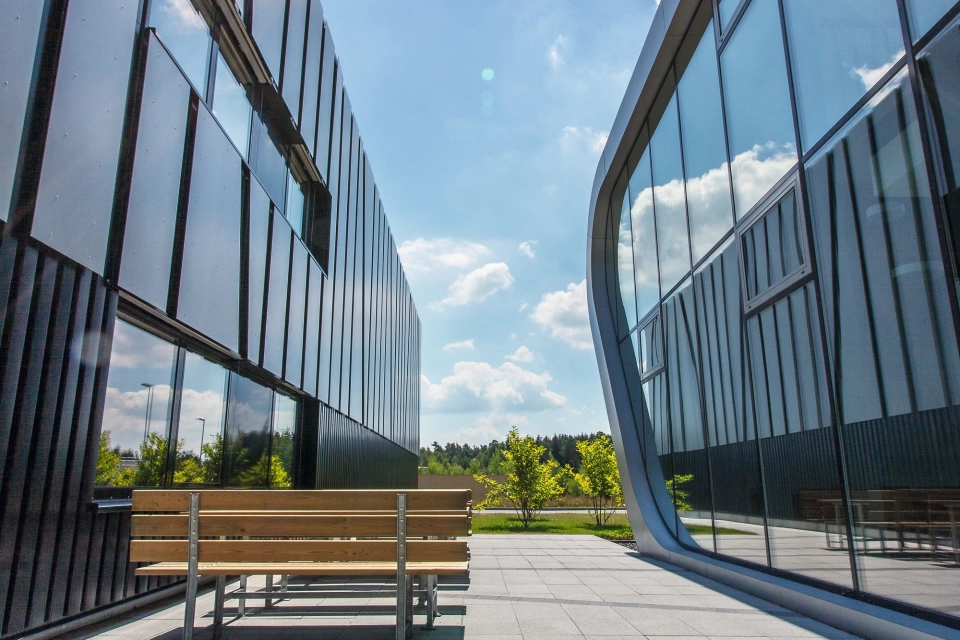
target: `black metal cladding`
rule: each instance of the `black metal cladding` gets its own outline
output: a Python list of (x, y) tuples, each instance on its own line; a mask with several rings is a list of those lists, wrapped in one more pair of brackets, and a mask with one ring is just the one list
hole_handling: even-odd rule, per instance
[[(247, 0), (238, 15), (220, 13), (225, 3), (195, 0), (197, 13), (166, 11), (171, 0), (144, 0), (127, 4), (82, 0), (8, 0), (0, 7), (0, 208), (0, 634), (5, 640), (170, 584), (170, 579), (134, 578), (128, 558), (129, 512), (103, 501), (130, 495), (128, 487), (95, 486), (100, 433), (114, 429), (108, 366), (117, 322), (133, 324), (176, 350), (163, 410), (140, 409), (140, 430), (174, 441), (238, 432), (239, 379), (298, 406), (283, 419), (294, 428), (290, 481), (297, 487), (415, 487), (419, 436), (419, 322), (318, 0)], [(200, 387), (183, 368), (199, 355), (229, 383), (221, 390), (222, 426), (199, 422), (186, 412)], [(169, 447), (158, 471), (161, 484), (181, 483), (178, 447)], [(150, 391), (162, 379), (134, 387), (160, 404), (160, 391)], [(304, 212), (287, 210), (301, 201), (286, 194), (288, 187), (303, 191)], [(219, 471), (220, 482), (235, 483), (239, 467)]]
[[(960, 373), (957, 291), (959, 234), (957, 77), (960, 73), (960, 4), (951, 1), (875, 0), (867, 13), (859, 0), (725, 0), (721, 3), (684, 0), (660, 9), (597, 175), (589, 259), (595, 336), (617, 445), (629, 468), (646, 530), (667, 555), (682, 546), (882, 605), (959, 629), (960, 571), (956, 565), (958, 500)], [(686, 530), (698, 518), (710, 528), (707, 535)], [(663, 365), (653, 355), (662, 329)], [(723, 529), (740, 527), (753, 535), (729, 536)]]

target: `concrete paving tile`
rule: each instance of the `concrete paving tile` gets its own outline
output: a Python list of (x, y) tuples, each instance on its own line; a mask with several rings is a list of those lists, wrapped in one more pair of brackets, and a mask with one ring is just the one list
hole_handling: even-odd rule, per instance
[(619, 615), (612, 607), (587, 605), (575, 605), (563, 604), (563, 609), (580, 629), (581, 633), (599, 636), (634, 637), (642, 637), (641, 633), (626, 620)]
[(517, 621), (525, 638), (530, 634), (547, 634), (554, 635), (561, 634), (580, 635), (580, 630), (559, 604), (542, 603), (540, 604), (514, 604), (513, 608)]

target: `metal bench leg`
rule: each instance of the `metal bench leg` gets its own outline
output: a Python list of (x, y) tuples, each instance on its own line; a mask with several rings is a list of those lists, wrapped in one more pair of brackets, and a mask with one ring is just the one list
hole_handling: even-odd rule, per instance
[[(265, 593), (272, 594), (273, 590), (273, 575), (266, 575)], [(273, 600), (271, 596), (264, 599), (264, 608), (272, 608), (273, 604)]]
[(220, 640), (222, 632), (226, 581), (226, 575), (217, 576), (216, 585), (213, 630), (213, 640)]
[(183, 633), (183, 640), (192, 640), (193, 636), (196, 605), (196, 599), (198, 584), (198, 553), (199, 531), (199, 493), (190, 493), (189, 498), (188, 525), (188, 553), (187, 562), (188, 566)]
[[(246, 599), (241, 597), (238, 601), (238, 615), (242, 618), (245, 614), (245, 607)], [(240, 576), (240, 580), (239, 584), (241, 592), (246, 593), (247, 583), (247, 576), (243, 575), (244, 576)]]
[(406, 611), (404, 628), (405, 634), (405, 640), (411, 640), (413, 637), (413, 576), (406, 576), (405, 595)]
[[(407, 640), (407, 610), (412, 604), (411, 599), (408, 595), (407, 585), (410, 584), (406, 572), (406, 493), (397, 493), (397, 558), (396, 607), (395, 640)], [(410, 631), (412, 636), (412, 627)]]
[(434, 622), (437, 615), (437, 576), (431, 575), (429, 576), (421, 576), (421, 582), (425, 583), (426, 595), (427, 617), (427, 624), (421, 630), (435, 630)]

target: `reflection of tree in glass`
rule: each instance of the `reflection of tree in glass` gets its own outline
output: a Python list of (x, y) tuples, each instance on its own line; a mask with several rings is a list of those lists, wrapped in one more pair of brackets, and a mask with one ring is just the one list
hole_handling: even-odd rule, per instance
[(282, 467), (284, 480), (286, 484), (279, 484), (278, 480), (280, 476), (271, 476), (271, 486), (279, 488), (286, 488), (290, 486), (290, 478), (292, 474), (293, 448), (293, 432), (290, 430), (285, 430), (278, 433), (273, 433), (272, 451), (273, 457), (277, 459)]
[(139, 448), (139, 459), (135, 468), (131, 469), (123, 469), (120, 473), (116, 484), (122, 486), (161, 486), (165, 485), (168, 444), (167, 439), (159, 434), (151, 432)]
[(674, 499), (675, 506), (678, 511), (692, 511), (693, 507), (686, 501), (689, 499), (689, 492), (685, 490), (678, 488), (679, 485), (688, 483), (693, 480), (693, 474), (686, 474), (682, 475), (677, 475), (670, 479), (666, 480), (666, 484), (668, 491)]
[(110, 435), (110, 431), (103, 431), (100, 436), (99, 449), (99, 454), (97, 462), (95, 481), (96, 485), (105, 486), (116, 485), (121, 473), (121, 458), (119, 453), (115, 450), (111, 450)]

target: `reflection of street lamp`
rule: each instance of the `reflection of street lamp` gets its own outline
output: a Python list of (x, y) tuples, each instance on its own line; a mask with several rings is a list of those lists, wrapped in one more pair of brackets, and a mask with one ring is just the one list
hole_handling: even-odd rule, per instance
[(203, 444), (205, 427), (205, 418), (195, 418), (202, 423), (201, 433), (200, 448), (200, 453), (199, 455), (201, 463), (202, 459), (203, 452), (202, 448)]
[(140, 385), (148, 390), (148, 395), (145, 416), (145, 423), (143, 440), (143, 444), (146, 446), (152, 405), (153, 389), (155, 385), (147, 383), (143, 383)]

